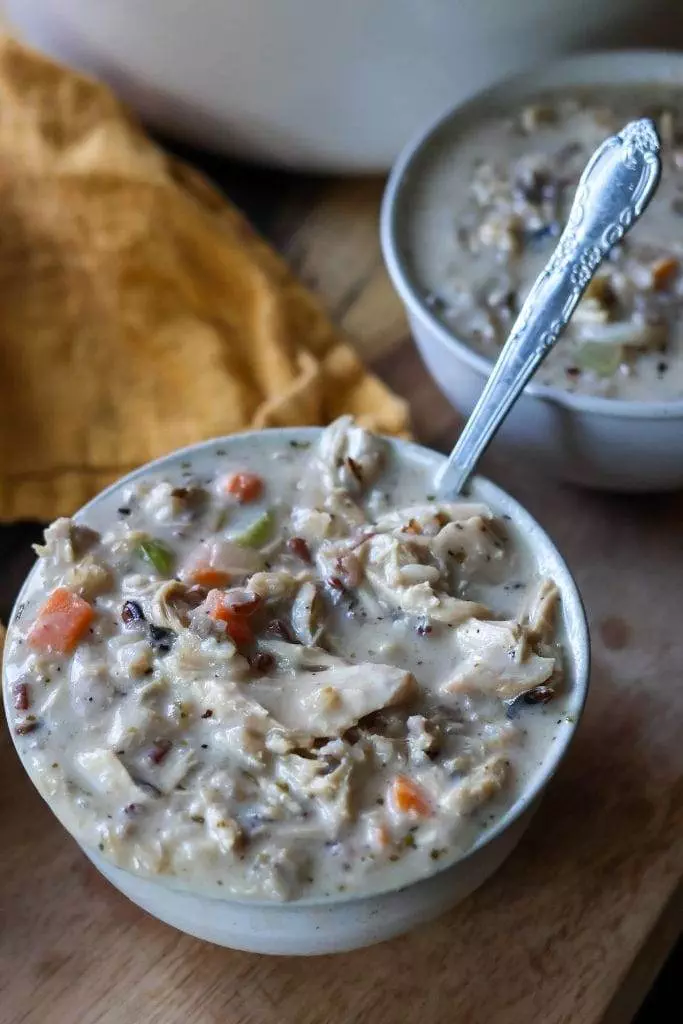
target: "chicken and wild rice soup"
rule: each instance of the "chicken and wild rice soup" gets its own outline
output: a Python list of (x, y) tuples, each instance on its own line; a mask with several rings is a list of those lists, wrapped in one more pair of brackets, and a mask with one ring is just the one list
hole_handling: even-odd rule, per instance
[(12, 728), (26, 765), (43, 794), (76, 838), (122, 867), (147, 875), (164, 876), (201, 891), (278, 899), (366, 891), (405, 883), (435, 870), (468, 847), (506, 811), (537, 773), (568, 720), (555, 582), (543, 577), (515, 524), (475, 501), (442, 502), (428, 494), (433, 464), (370, 434), (345, 417), (317, 435), (251, 435), (220, 448), (180, 455), (162, 475), (144, 475), (114, 490), (74, 520), (60, 519), (47, 529), (38, 564), (8, 632), (4, 678)]
[(413, 182), (407, 240), (412, 274), (434, 314), (460, 338), (492, 361), (496, 359), (526, 296), (552, 252), (569, 213), (578, 180), (590, 156), (605, 139), (638, 116), (654, 117), (662, 142), (663, 173), (659, 189), (646, 214), (598, 271), (573, 317), (568, 330), (536, 374), (537, 382), (571, 391), (625, 400), (671, 400), (683, 398), (683, 99), (680, 91), (659, 87), (636, 86), (544, 95), (513, 112), (475, 121), (468, 127), (437, 137), (421, 156), (424, 162)]

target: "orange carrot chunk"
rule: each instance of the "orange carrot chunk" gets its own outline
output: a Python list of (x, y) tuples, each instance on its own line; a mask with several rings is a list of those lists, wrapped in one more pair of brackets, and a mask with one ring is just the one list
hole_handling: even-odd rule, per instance
[(226, 483), (226, 490), (242, 504), (254, 502), (260, 498), (263, 492), (263, 482), (262, 478), (255, 474), (247, 472), (238, 472), (231, 476)]
[(183, 578), (194, 585), (198, 585), (209, 588), (221, 587), (227, 585), (230, 581), (230, 575), (225, 571), (214, 567), (208, 564), (198, 564), (188, 568), (183, 574)]
[(208, 589), (224, 587), (229, 584), (231, 577), (221, 558), (221, 546), (216, 542), (201, 542), (190, 554), (181, 571), (181, 577), (184, 582), (204, 587)]
[(254, 634), (252, 629), (246, 619), (237, 617), (232, 617), (226, 621), (226, 631), (236, 646), (239, 647), (245, 646), (253, 642)]
[(672, 283), (673, 279), (679, 270), (679, 261), (673, 257), (665, 257), (656, 261), (652, 266), (652, 280), (654, 289), (658, 291), (664, 290)]
[(215, 620), (226, 623), (226, 631), (237, 646), (243, 646), (252, 642), (254, 637), (253, 631), (246, 618), (243, 614), (236, 613), (229, 601), (229, 596), (218, 590), (211, 590), (206, 598), (205, 607), (208, 615)]
[(395, 809), (402, 813), (410, 813), (424, 817), (432, 815), (432, 807), (426, 792), (420, 785), (404, 775), (397, 775), (391, 783), (390, 792), (391, 801)]
[(72, 653), (87, 631), (94, 617), (94, 610), (88, 602), (64, 587), (58, 587), (47, 599), (41, 607), (27, 638), (29, 646), (35, 650), (50, 653), (63, 654)]

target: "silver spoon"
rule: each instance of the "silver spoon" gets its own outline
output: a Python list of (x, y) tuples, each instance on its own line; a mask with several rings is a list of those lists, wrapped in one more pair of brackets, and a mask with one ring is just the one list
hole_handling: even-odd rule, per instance
[(651, 120), (643, 119), (629, 123), (619, 134), (607, 139), (594, 154), (582, 174), (565, 229), (550, 260), (536, 281), (527, 298), (476, 405), (447, 461), (437, 475), (435, 485), (440, 496), (451, 497), (462, 492), (481, 457), (517, 399), (566, 326), (590, 280), (606, 255), (641, 216), (657, 188), (661, 170), (659, 137)]

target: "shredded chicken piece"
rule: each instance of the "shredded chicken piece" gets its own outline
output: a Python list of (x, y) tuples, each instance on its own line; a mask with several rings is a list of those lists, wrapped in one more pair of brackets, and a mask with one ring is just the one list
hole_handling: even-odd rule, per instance
[(190, 681), (198, 679), (219, 678), (234, 680), (243, 677), (248, 671), (248, 664), (245, 658), (238, 653), (234, 644), (226, 636), (219, 639), (213, 636), (202, 637), (185, 630), (176, 640), (164, 662), (164, 672), (168, 678), (182, 678)]
[(158, 732), (163, 722), (158, 715), (139, 701), (119, 703), (115, 710), (112, 721), (106, 736), (108, 746), (112, 750), (125, 752), (149, 740), (151, 732), (155, 727)]
[(205, 818), (207, 831), (214, 839), (219, 849), (224, 853), (231, 853), (241, 844), (243, 833), (238, 823), (226, 813), (224, 809), (211, 803), (206, 809)]
[(410, 506), (389, 512), (379, 517), (373, 527), (373, 531), (381, 533), (399, 531), (415, 535), (435, 536), (448, 522), (463, 523), (475, 517), (484, 520), (492, 520), (492, 512), (485, 504), (460, 502), (461, 503), (437, 502)]
[(417, 693), (416, 681), (412, 675), (393, 666), (374, 664), (346, 664), (340, 659), (334, 659), (332, 666), (313, 671), (297, 673), (283, 685), (281, 677), (265, 677), (249, 684), (249, 694), (287, 728), (314, 737), (337, 736), (353, 726), (363, 717), (381, 708), (406, 702)]
[(470, 774), (443, 797), (442, 806), (450, 812), (464, 814), (470, 813), (499, 793), (506, 781), (509, 773), (508, 761), (498, 755), (489, 758), (472, 770)]
[(538, 580), (529, 597), (524, 613), (529, 638), (545, 642), (549, 642), (552, 638), (555, 627), (555, 620), (559, 598), (559, 590), (553, 581), (546, 578)]
[(431, 549), (439, 564), (444, 566), (445, 571), (453, 570), (455, 564), (457, 579), (466, 580), (475, 578), (488, 579), (499, 562), (504, 558), (504, 552), (502, 544), (494, 534), (485, 518), (481, 516), (473, 516), (463, 522), (452, 522), (445, 525), (432, 542)]
[(364, 561), (365, 577), (382, 604), (388, 607), (398, 609), (406, 614), (432, 621), (456, 625), (474, 616), (487, 615), (487, 608), (479, 603), (456, 598), (444, 591), (436, 591), (432, 582), (424, 580), (416, 583), (411, 581), (412, 567), (421, 565), (409, 544), (400, 541), (393, 535), (379, 534), (364, 542), (359, 549), (359, 555)]
[(111, 705), (115, 694), (115, 685), (106, 663), (98, 653), (87, 648), (82, 648), (75, 653), (71, 667), (69, 682), (69, 690), (72, 709), (88, 720), (101, 713)]
[(114, 654), (115, 664), (112, 674), (119, 679), (126, 680), (143, 676), (152, 671), (153, 653), (152, 647), (147, 639), (135, 639), (124, 635), (118, 643), (114, 644), (115, 637), (112, 641), (112, 650)]
[(105, 748), (97, 748), (90, 750), (84, 750), (75, 754), (74, 761), (86, 786), (93, 792), (117, 799), (124, 803), (144, 803), (148, 798), (145, 790), (135, 784), (125, 767), (112, 751)]
[(408, 717), (406, 724), (407, 728), (407, 737), (409, 756), (411, 762), (416, 765), (422, 765), (430, 761), (430, 755), (436, 754), (440, 745), (438, 722), (427, 720), (424, 715), (413, 715)]
[(284, 569), (272, 572), (258, 572), (251, 576), (247, 582), (247, 589), (265, 601), (277, 602), (289, 599), (296, 593), (300, 582), (310, 577), (310, 573), (303, 571), (296, 574)]
[(163, 793), (172, 793), (185, 778), (197, 761), (196, 753), (187, 747), (174, 746), (158, 765), (145, 771), (145, 781), (148, 781)]
[(291, 609), (291, 622), (295, 635), (303, 644), (311, 646), (317, 645), (323, 632), (323, 612), (322, 599), (319, 592), (314, 584), (306, 581), (299, 589)]
[(345, 416), (335, 421), (322, 435), (317, 450), (317, 461), (316, 468), (321, 474), (321, 483), (328, 493), (339, 489), (351, 495), (358, 495), (373, 482), (381, 467), (383, 454), (382, 442), (378, 438), (354, 423), (351, 417)]
[(452, 694), (469, 693), (480, 691), (493, 693), (502, 699), (514, 698), (547, 681), (553, 673), (555, 666), (555, 658), (539, 656), (529, 649), (527, 634), (519, 623), (472, 620), (458, 627), (454, 636), (458, 652), (462, 659), (455, 672), (442, 687), (443, 692)]
[(179, 631), (188, 625), (190, 607), (186, 600), (188, 592), (187, 585), (174, 579), (164, 582), (155, 589), (151, 604), (151, 620), (155, 625)]
[(161, 523), (170, 522), (178, 519), (187, 513), (188, 507), (187, 496), (189, 492), (184, 488), (179, 488), (166, 481), (160, 481), (152, 486), (142, 498), (141, 504), (145, 512), (154, 520)]
[(294, 509), (292, 515), (292, 535), (304, 538), (310, 544), (317, 544), (330, 537), (335, 535), (335, 524), (334, 519), (330, 512), (314, 508), (300, 507)]
[(100, 539), (97, 532), (86, 526), (75, 523), (70, 518), (62, 517), (56, 520), (46, 528), (44, 535), (45, 544), (41, 545), (33, 545), (34, 550), (39, 557), (50, 561), (57, 568), (63, 568), (68, 566), (87, 552), (90, 547)]
[(87, 554), (79, 563), (71, 567), (64, 576), (64, 585), (78, 594), (86, 600), (91, 601), (99, 595), (109, 590), (113, 584), (113, 574), (109, 567), (96, 560), (91, 554)]

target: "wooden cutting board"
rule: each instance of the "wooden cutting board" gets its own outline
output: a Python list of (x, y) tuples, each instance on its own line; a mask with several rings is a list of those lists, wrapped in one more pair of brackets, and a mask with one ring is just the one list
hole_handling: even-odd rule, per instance
[[(554, 537), (575, 572), (586, 601), (594, 638), (593, 685), (581, 729), (526, 838), (499, 873), (455, 911), (410, 935), (368, 950), (321, 959), (265, 958), (207, 946), (152, 920), (103, 881), (57, 824), (23, 775), (6, 732), (0, 734), (0, 1020), (4, 1024), (311, 1024), (442, 1024), (497, 1024), (627, 1022), (683, 922), (683, 713), (681, 589), (683, 501), (681, 497), (623, 498), (584, 493), (538, 477), (532, 466), (507, 465), (493, 454), (486, 471), (523, 502)], [(327, 183), (283, 175), (226, 170), (220, 165), (209, 167), (286, 254), (305, 279), (322, 293), (334, 315), (355, 337), (361, 353), (394, 388), (411, 400), (419, 440), (442, 448), (452, 444), (458, 420), (427, 378), (409, 340), (399, 305), (382, 270), (376, 230), (379, 182)], [(25, 550), (32, 529), (16, 527), (0, 533), (4, 573), (3, 612), (30, 560)]]

